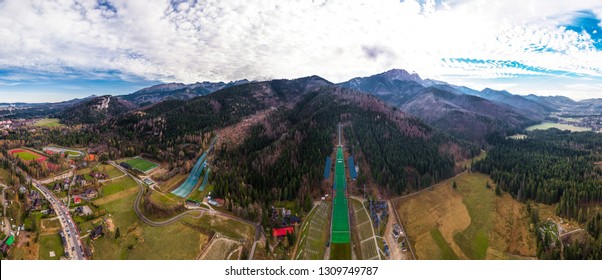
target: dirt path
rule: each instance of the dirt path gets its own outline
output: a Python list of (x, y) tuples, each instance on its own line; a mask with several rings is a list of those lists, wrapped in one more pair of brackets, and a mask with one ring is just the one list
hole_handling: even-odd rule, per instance
[[(397, 222), (390, 214), (385, 230), (385, 234), (384, 238), (387, 244), (389, 244), (390, 252), (390, 259), (393, 260), (404, 260), (403, 253), (401, 249), (396, 241), (392, 235), (393, 228), (393, 224)], [(396, 210), (395, 209), (394, 210), (391, 204), (392, 203), (388, 203), (389, 213), (391, 213)]]

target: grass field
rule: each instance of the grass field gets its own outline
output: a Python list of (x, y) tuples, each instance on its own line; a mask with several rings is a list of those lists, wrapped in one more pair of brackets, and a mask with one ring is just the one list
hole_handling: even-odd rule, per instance
[(10, 171), (6, 170), (7, 169), (0, 168), (0, 182), (6, 183), (9, 179), (10, 175)]
[(108, 175), (109, 179), (115, 178), (120, 176), (124, 175), (124, 173), (120, 171), (120, 170), (109, 164), (99, 164), (92, 169), (94, 170)]
[(46, 119), (41, 119), (36, 121), (33, 125), (33, 126), (40, 127), (59, 127), (64, 125), (60, 124), (60, 120), (56, 118), (44, 118)]
[(10, 150), (9, 153), (22, 160), (27, 161), (35, 160), (41, 158), (42, 156), (38, 154), (27, 150), (21, 149), (13, 149), (15, 150)]
[(332, 243), (331, 246), (330, 259), (333, 260), (349, 260), (351, 255), (351, 247), (350, 243)]
[(162, 227), (155, 227), (149, 226), (139, 221), (132, 208), (135, 197), (135, 193), (129, 196), (100, 206), (108, 212), (108, 218), (112, 220), (116, 228), (120, 229), (121, 237), (115, 241), (114, 233), (110, 233), (105, 236), (95, 241), (91, 241), (94, 248), (94, 259), (193, 259), (197, 257), (202, 247), (206, 244), (208, 240), (207, 236), (197, 230), (178, 222)]
[(154, 163), (139, 157), (137, 157), (124, 161), (128, 164), (133, 168), (138, 170), (144, 173), (146, 173), (155, 168), (159, 166), (158, 165)]
[(487, 155), (486, 151), (482, 150), (481, 150), (480, 154), (477, 156), (473, 158), (464, 160), (457, 164), (462, 167), (466, 166), (467, 168), (471, 168), (473, 160), (475, 162), (484, 159)]
[(527, 131), (538, 130), (545, 130), (551, 128), (557, 128), (561, 130), (569, 130), (573, 132), (587, 131), (591, 131), (591, 129), (590, 128), (574, 126), (574, 125), (563, 124), (557, 123), (546, 122), (544, 123), (532, 126), (526, 128)]
[[(431, 191), (426, 191), (414, 196), (406, 198), (397, 202), (399, 216), (403, 223), (411, 243), (419, 259), (496, 259), (529, 258), (535, 255), (535, 243), (533, 234), (529, 230), (529, 224), (525, 206), (511, 198), (507, 193), (500, 197), (495, 195), (494, 190), (495, 186), (487, 175), (476, 173), (465, 173), (439, 184)], [(485, 187), (487, 180), (493, 186), (490, 190)], [(456, 180), (457, 190), (451, 187), (452, 182)]]
[(468, 228), (463, 231), (454, 234), (454, 240), (469, 259), (486, 259), (487, 251), (489, 244), (489, 233), (492, 228), (494, 215), (493, 211), (495, 195), (492, 188), (488, 190), (485, 186), (488, 181), (490, 181), (489, 177), (483, 174), (474, 173), (469, 176), (461, 176), (456, 179), (458, 190), (463, 195), (463, 201), (471, 218), (471, 222)]
[(56, 230), (56, 229), (60, 230), (61, 229), (61, 225), (59, 219), (57, 218), (48, 218), (44, 219), (41, 219), (40, 224), (40, 230), (43, 231)]
[(164, 194), (157, 191), (151, 191), (150, 197), (150, 201), (151, 201), (156, 205), (161, 206), (159, 207), (169, 208), (174, 207), (183, 203), (184, 199), (175, 195), (168, 193)]
[(130, 177), (126, 176), (124, 177), (113, 180), (105, 182), (104, 186), (102, 187), (100, 191), (102, 196), (105, 197), (137, 186), (136, 182)]
[(440, 229), (435, 228), (430, 231), (431, 236), (437, 245), (441, 253), (441, 259), (448, 260), (458, 260), (459, 258), (452, 248), (449, 245), (439, 230)]
[(242, 245), (238, 242), (234, 241), (230, 239), (220, 238), (214, 238), (204, 254), (202, 259), (207, 260), (224, 260), (233, 252), (238, 249)]
[(161, 190), (165, 192), (169, 192), (178, 187), (188, 176), (187, 174), (176, 174), (176, 175), (169, 179), (160, 183), (159, 186)]
[(109, 195), (101, 197), (96, 199), (92, 202), (94, 206), (98, 206), (112, 202), (129, 196), (138, 192), (138, 188), (129, 188), (129, 189)]
[[(51, 234), (49, 235), (41, 235), (39, 238), (40, 245), (39, 250), (39, 258), (42, 260), (58, 260), (62, 256), (64, 256), (64, 248), (62, 245), (61, 237), (57, 234)], [(54, 251), (56, 257), (50, 257), (49, 252)]]
[(218, 216), (208, 215), (204, 215), (199, 218), (188, 216), (181, 219), (181, 221), (200, 226), (204, 228), (212, 230), (219, 233), (224, 236), (235, 239), (243, 239), (249, 242), (249, 243), (253, 240), (255, 232), (255, 228), (248, 224), (244, 223), (231, 219), (223, 218)]
[(326, 245), (328, 233), (328, 219), (330, 216), (330, 203), (323, 202), (316, 206), (313, 210), (305, 219), (301, 227), (301, 231), (299, 237), (296, 259), (313, 260), (319, 260), (324, 258), (324, 253)]
[(379, 259), (378, 257), (379, 253), (375, 243), (374, 236), (374, 232), (372, 227), (372, 223), (367, 213), (364, 209), (363, 204), (359, 201), (351, 197), (350, 203), (354, 217), (355, 223), (354, 229), (353, 233), (357, 235), (357, 239), (355, 239), (354, 243), (357, 243), (355, 247), (360, 246), (361, 259)]

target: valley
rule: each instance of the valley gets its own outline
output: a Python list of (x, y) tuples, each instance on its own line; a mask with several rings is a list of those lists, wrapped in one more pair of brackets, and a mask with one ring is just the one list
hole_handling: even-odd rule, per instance
[[(596, 164), (602, 161), (602, 134), (590, 132), (598, 123), (595, 115), (568, 117), (570, 110), (596, 111), (597, 105), (548, 97), (521, 96), (490, 89), (479, 91), (421, 77), (395, 68), (384, 73), (335, 84), (317, 76), (283, 80), (157, 85), (122, 96), (95, 96), (77, 101), (13, 108), (4, 116), (0, 142), (0, 178), (5, 206), (3, 240), (12, 239), (18, 241), (5, 249), (5, 258), (71, 259), (79, 251), (85, 259), (352, 259), (356, 260), (415, 259), (550, 259), (597, 258), (600, 241), (596, 220), (601, 211), (602, 171)], [(68, 211), (74, 230), (63, 226), (55, 204)], [(53, 194), (47, 196), (31, 184), (36, 182)]]

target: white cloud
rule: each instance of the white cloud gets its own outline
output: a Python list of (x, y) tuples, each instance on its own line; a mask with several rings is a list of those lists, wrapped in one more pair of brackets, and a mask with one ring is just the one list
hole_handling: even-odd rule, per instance
[[(602, 77), (602, 52), (594, 48), (588, 34), (581, 34), (557, 27), (569, 20), (573, 11), (590, 10), (602, 18), (602, 5), (599, 0), (563, 1), (538, 0), (446, 1), (439, 5), (427, 0), (425, 6), (414, 0), (385, 0), (283, 1), (256, 0), (252, 1), (166, 1), (118, 0), (108, 1), (118, 12), (98, 6), (97, 0), (5, 0), (0, 6), (0, 68), (15, 67), (45, 71), (60, 71), (64, 67), (86, 70), (115, 69), (127, 74), (165, 81), (187, 82), (247, 79), (289, 78), (317, 74), (336, 82), (359, 76), (373, 74), (394, 67), (416, 71), (426, 77), (445, 79), (456, 75), (481, 78), (513, 77), (530, 71), (502, 66), (441, 61), (445, 58), (464, 58), (520, 62), (525, 65), (598, 77)], [(553, 50), (542, 52), (541, 47)]]

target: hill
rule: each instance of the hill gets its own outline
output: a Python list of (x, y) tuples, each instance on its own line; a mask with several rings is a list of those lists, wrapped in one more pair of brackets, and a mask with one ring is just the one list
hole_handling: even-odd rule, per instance
[(421, 93), (399, 106), (401, 110), (418, 117), (438, 128), (448, 132), (457, 137), (475, 140), (483, 140), (487, 135), (520, 128), (521, 126), (534, 121), (506, 106), (502, 106), (476, 96), (455, 94), (438, 88), (429, 87), (424, 89)]
[(99, 123), (113, 116), (116, 116), (134, 109), (138, 107), (138, 106), (128, 101), (122, 99), (118, 97), (114, 97), (109, 95), (89, 98), (77, 103), (68, 106), (57, 113), (56, 112), (56, 117), (60, 118), (63, 123), (68, 124), (88, 124)]
[(180, 83), (170, 83), (157, 85), (142, 89), (127, 95), (119, 96), (123, 99), (134, 103), (140, 106), (145, 106), (158, 103), (165, 100), (186, 100), (217, 91), (225, 88), (248, 83), (247, 79), (227, 83), (221, 82), (214, 83), (208, 82), (196, 83), (187, 85)]

